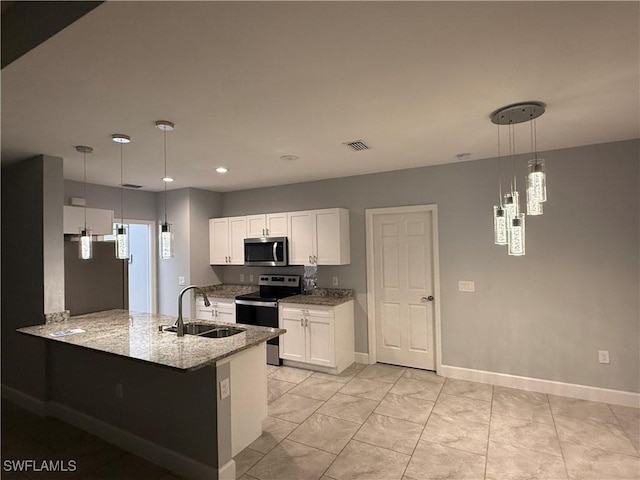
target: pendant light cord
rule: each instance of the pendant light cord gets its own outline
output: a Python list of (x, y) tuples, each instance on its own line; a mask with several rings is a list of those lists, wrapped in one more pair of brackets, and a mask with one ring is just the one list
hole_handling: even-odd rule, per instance
[(84, 230), (86, 231), (87, 226), (86, 223), (87, 213), (86, 208), (87, 210), (86, 203), (86, 151), (84, 151), (83, 154), (83, 186), (83, 195), (85, 200), (84, 211)]
[(163, 136), (164, 158), (164, 214), (164, 224), (167, 225), (167, 180), (166, 182), (167, 174), (167, 159), (166, 136), (166, 129), (163, 129)]
[(120, 182), (121, 190), (121, 227), (123, 227), (124, 223), (124, 203), (123, 199), (124, 197), (123, 166), (123, 143), (120, 143), (120, 176), (121, 184)]
[[(497, 122), (497, 140), (498, 160), (498, 164), (500, 164), (501, 152), (500, 126), (499, 122), (498, 124)], [(500, 171), (499, 178), (499, 206), (501, 210), (503, 208), (502, 189), (501, 190), (502, 182), (502, 171)]]

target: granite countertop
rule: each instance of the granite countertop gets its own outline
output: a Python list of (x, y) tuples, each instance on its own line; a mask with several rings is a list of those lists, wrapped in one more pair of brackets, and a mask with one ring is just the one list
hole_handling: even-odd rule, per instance
[[(235, 299), (236, 296), (256, 292), (260, 288), (256, 285), (240, 284), (219, 284), (215, 285), (210, 285), (201, 287), (208, 297), (217, 298), (222, 298)], [(201, 296), (197, 290), (195, 292), (195, 296)]]
[(354, 291), (350, 289), (324, 288), (316, 288), (313, 294), (309, 295), (298, 295), (292, 296), (279, 300), (279, 303), (288, 304), (300, 304), (326, 306), (336, 306), (347, 302), (354, 299)]
[[(238, 352), (283, 334), (287, 330), (247, 325), (239, 325), (245, 332), (225, 338), (216, 339), (187, 335), (179, 338), (172, 332), (159, 332), (159, 326), (173, 324), (177, 318), (171, 316), (134, 312), (123, 310), (108, 310), (74, 317), (63, 322), (20, 328), (18, 332), (43, 338), (47, 340), (59, 342), (108, 353), (184, 371), (192, 371), (215, 363)], [(86, 332), (64, 336), (54, 337), (49, 334), (66, 329), (82, 329)], [(225, 324), (217, 321), (210, 323)]]

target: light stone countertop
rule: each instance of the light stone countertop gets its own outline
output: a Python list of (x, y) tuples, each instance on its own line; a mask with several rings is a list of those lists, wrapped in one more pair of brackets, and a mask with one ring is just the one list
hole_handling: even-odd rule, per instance
[[(210, 285), (201, 287), (208, 297), (217, 298), (235, 299), (236, 296), (256, 292), (260, 288), (256, 285), (244, 284), (218, 284), (216, 285)], [(196, 290), (194, 295), (202, 297), (198, 291)]]
[(299, 304), (325, 306), (336, 306), (347, 302), (354, 299), (354, 291), (351, 289), (325, 288), (317, 288), (312, 295), (297, 295), (284, 298), (278, 301), (279, 303), (286, 304)]
[[(178, 338), (174, 332), (159, 332), (159, 326), (173, 324), (177, 318), (169, 316), (119, 310), (108, 310), (74, 317), (64, 322), (20, 328), (18, 332), (43, 338), (47, 340), (73, 345), (185, 371), (192, 371), (215, 363), (220, 360), (285, 333), (287, 330), (247, 325), (236, 325), (247, 331), (229, 337), (217, 339), (188, 335)], [(52, 338), (51, 333), (66, 329), (83, 329), (86, 332)], [(237, 326), (217, 321), (212, 323)]]

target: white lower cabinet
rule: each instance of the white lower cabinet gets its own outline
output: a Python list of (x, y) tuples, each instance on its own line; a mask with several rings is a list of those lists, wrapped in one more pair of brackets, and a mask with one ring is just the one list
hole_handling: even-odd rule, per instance
[(233, 299), (221, 298), (209, 298), (210, 306), (206, 307), (204, 304), (204, 298), (200, 296), (196, 296), (196, 319), (205, 320), (213, 320), (231, 323), (236, 323), (235, 312), (235, 302)]
[(284, 335), (280, 336), (280, 356), (286, 363), (301, 364), (310, 368), (321, 367), (320, 371), (338, 374), (354, 362), (354, 310), (353, 299), (337, 306), (323, 306), (299, 304), (280, 304), (279, 309), (279, 327), (288, 330)]

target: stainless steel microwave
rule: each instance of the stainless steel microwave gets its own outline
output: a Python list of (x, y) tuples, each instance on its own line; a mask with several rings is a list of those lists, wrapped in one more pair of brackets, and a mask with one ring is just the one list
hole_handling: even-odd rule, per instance
[(288, 241), (287, 237), (260, 237), (258, 238), (248, 238), (244, 239), (244, 266), (288, 266)]

